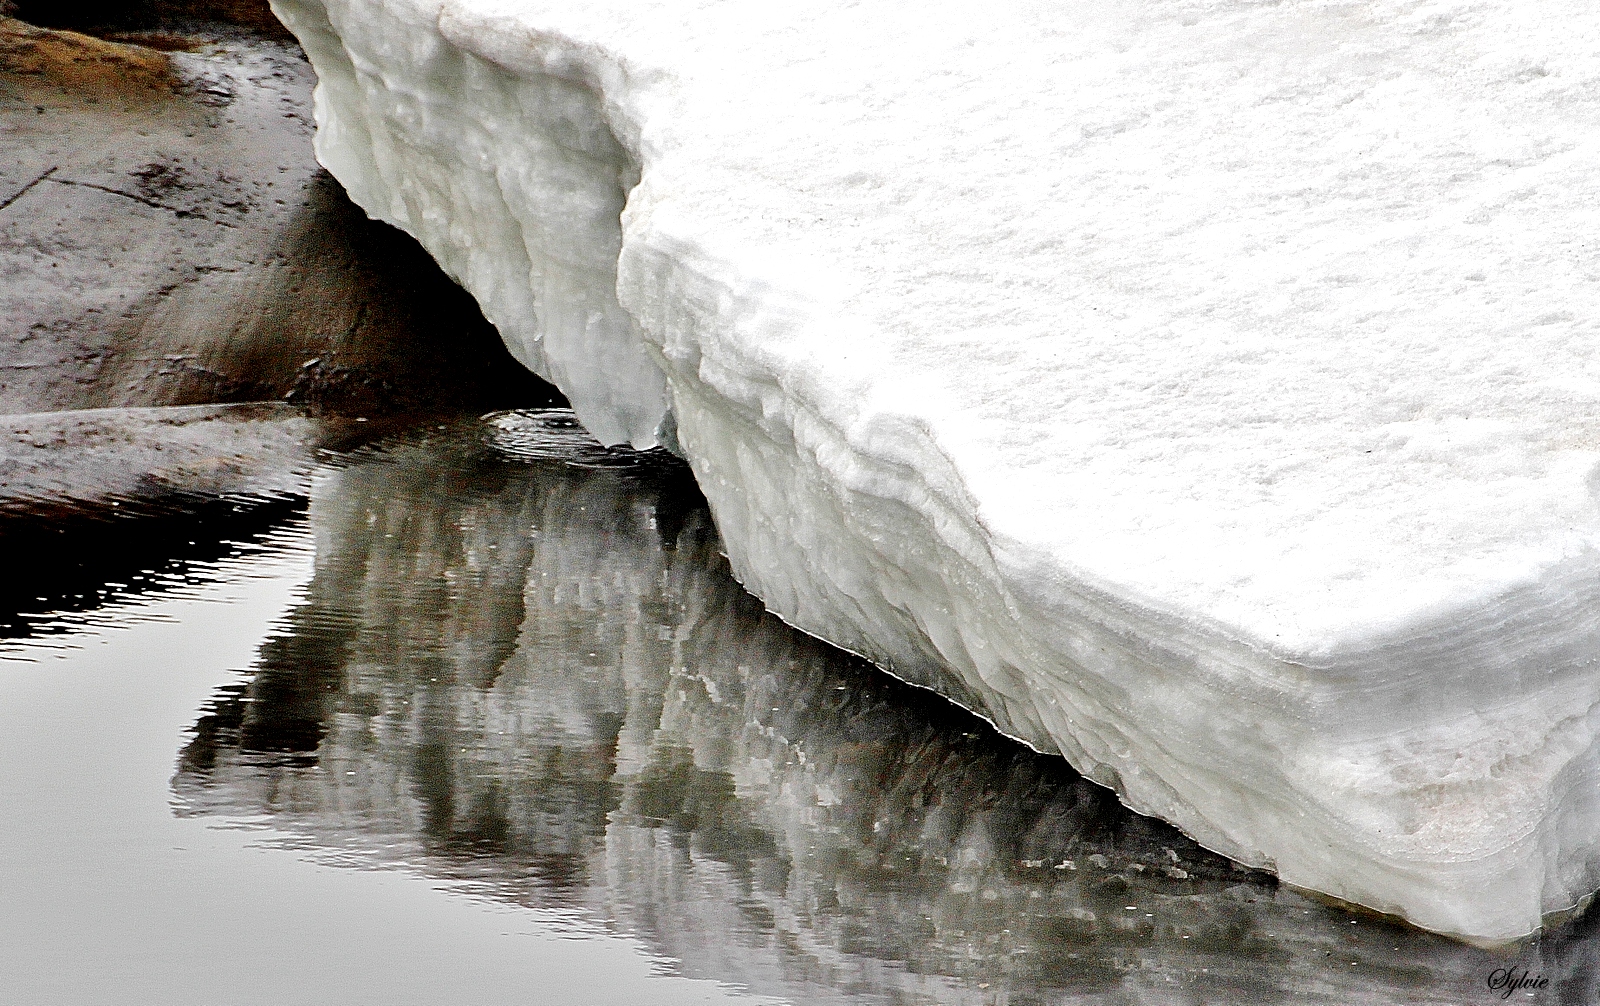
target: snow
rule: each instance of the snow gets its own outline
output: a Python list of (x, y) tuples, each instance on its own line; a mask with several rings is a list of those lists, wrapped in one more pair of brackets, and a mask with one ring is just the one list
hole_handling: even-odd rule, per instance
[(317, 153), (362, 207), (410, 231), (479, 301), (519, 360), (559, 385), (601, 441), (670, 445), (692, 463), (740, 580), (784, 619), (966, 703), (1212, 848), (1299, 885), (1471, 939), (1519, 937), (1600, 887), (1600, 575), (1600, 339), (1596, 339), (1600, 12), (1563, 0), (1283, 0), (918, 5), (727, 0), (274, 0), (317, 68)]

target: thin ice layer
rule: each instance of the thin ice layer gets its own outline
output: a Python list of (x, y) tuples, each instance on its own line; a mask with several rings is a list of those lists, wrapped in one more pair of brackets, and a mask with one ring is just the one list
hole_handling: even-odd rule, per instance
[(318, 71), (318, 154), (364, 208), (411, 231), (477, 298), (520, 360), (562, 387), (587, 426), (606, 442), (673, 443), (694, 465), (740, 580), (787, 620), (952, 695), (1218, 850), (1303, 885), (1453, 933), (1497, 939), (1526, 933), (1600, 885), (1596, 680), (1600, 638), (1595, 217), (1600, 15), (1577, 2), (1481, 2), (984, 4), (858, 5), (518, 0), (278, 0)]

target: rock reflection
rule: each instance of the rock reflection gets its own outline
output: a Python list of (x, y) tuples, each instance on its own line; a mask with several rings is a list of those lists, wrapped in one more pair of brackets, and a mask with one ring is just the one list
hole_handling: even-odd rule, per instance
[(9, 642), (33, 637), (69, 634), (106, 606), (236, 575), (239, 564), (277, 549), (276, 537), (303, 517), (304, 501), (289, 496), (212, 498), (196, 495), (174, 494), (96, 506), (65, 503), (55, 508), (35, 507), (19, 515), (0, 502), (0, 550), (10, 570), (28, 572), (0, 579), (0, 660), (21, 656)]
[(1511, 962), (1551, 978), (1548, 1003), (1595, 1000), (1591, 924), (1508, 950), (1484, 952), (1312, 901), (1203, 851), (1170, 828), (1130, 813), (1064, 765), (997, 736), (984, 722), (781, 624), (731, 581), (709, 518), (686, 472), (666, 459), (601, 451), (562, 413), (546, 411), (430, 430), (351, 457), (315, 480), (310, 511), (319, 557), (307, 594), (245, 681), (216, 695), (183, 752), (174, 785), (184, 814), (272, 815), (275, 824), (359, 864), (402, 865), (514, 903), (571, 909), (639, 936), (683, 971), (806, 1003), (1301, 1002), (1461, 1003), (1487, 994), (1484, 977)]

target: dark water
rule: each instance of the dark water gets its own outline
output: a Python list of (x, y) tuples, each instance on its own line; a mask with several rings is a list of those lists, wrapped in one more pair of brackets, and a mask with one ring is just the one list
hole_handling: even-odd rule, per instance
[[(11, 619), (33, 637), (7, 644), (0, 667), (0, 1001), (672, 1003), (733, 1000), (802, 1003), (1466, 1003), (1503, 1001), (1484, 982), (1495, 969), (1526, 968), (1549, 983), (1512, 1001), (1600, 1003), (1594, 924), (1581, 920), (1541, 942), (1481, 951), (1317, 902), (1203, 851), (1170, 828), (1131, 814), (1064, 765), (997, 736), (984, 722), (783, 626), (731, 580), (708, 515), (685, 470), (670, 459), (600, 451), (561, 413), (521, 413), (419, 427), (379, 445), (328, 458), (306, 503), (211, 520), (174, 552), (183, 572), (108, 597), (89, 627), (51, 635), (49, 610)], [(164, 569), (159, 529), (134, 564)], [(80, 562), (68, 586), (95, 598)], [(74, 607), (65, 586), (43, 595)]]
[(94, 614), (123, 600), (209, 581), (239, 566), (239, 561), (277, 551), (283, 527), (303, 516), (306, 500), (289, 497), (235, 499), (178, 496), (150, 501), (119, 500), (96, 506), (75, 504), (55, 508), (33, 507), (21, 514), (8, 514), (0, 505), (0, 550), (15, 569), (28, 572), (0, 579), (0, 640), (73, 632)]

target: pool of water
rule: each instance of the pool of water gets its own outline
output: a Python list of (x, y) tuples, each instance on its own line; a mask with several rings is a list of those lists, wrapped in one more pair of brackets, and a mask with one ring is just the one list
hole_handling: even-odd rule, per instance
[(561, 411), (428, 421), (360, 449), (324, 453), (306, 500), (231, 501), (187, 526), (171, 514), (127, 520), (126, 545), (76, 553), (71, 578), (39, 571), (49, 590), (3, 594), (0, 695), (0, 1001), (23, 1003), (975, 1003), (1461, 1003), (1505, 1001), (1487, 980), (1512, 968), (1547, 980), (1511, 1001), (1600, 1002), (1596, 925), (1584, 919), (1513, 948), (1475, 949), (1311, 898), (1205, 852), (1168, 826), (1131, 814), (1056, 758), (1031, 753), (975, 717), (783, 625), (731, 579), (709, 516), (685, 469), (667, 457), (601, 450)]

